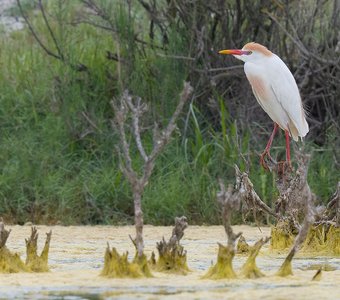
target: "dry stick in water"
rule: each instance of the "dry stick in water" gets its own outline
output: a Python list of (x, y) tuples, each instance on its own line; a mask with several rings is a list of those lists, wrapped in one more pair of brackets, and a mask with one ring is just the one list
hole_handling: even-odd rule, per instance
[[(154, 167), (155, 161), (158, 156), (169, 142), (172, 134), (176, 127), (177, 120), (185, 104), (188, 100), (193, 90), (190, 84), (185, 82), (181, 93), (179, 102), (165, 130), (160, 133), (155, 125), (153, 139), (153, 148), (149, 155), (145, 150), (141, 137), (140, 118), (147, 110), (147, 106), (141, 102), (140, 98), (136, 99), (135, 104), (132, 97), (126, 90), (123, 94), (118, 105), (113, 100), (111, 103), (115, 112), (115, 123), (120, 139), (120, 143), (118, 150), (121, 160), (121, 169), (131, 186), (133, 194), (135, 219), (136, 235), (134, 241), (139, 259), (143, 256), (144, 245), (143, 238), (143, 216), (141, 203), (142, 199), (142, 195), (150, 177)], [(131, 128), (138, 151), (144, 162), (142, 169), (142, 174), (139, 176), (137, 171), (132, 167), (132, 159), (130, 155), (130, 146), (127, 138), (126, 127), (129, 116), (133, 119)]]

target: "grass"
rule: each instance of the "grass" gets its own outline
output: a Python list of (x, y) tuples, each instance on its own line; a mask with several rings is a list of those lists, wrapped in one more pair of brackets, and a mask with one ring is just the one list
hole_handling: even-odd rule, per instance
[[(143, 17), (138, 16), (129, 21), (124, 5), (115, 10), (114, 19), (120, 29), (114, 40), (111, 33), (89, 25), (68, 26), (70, 20), (76, 13), (76, 6), (61, 1), (65, 7), (51, 4), (47, 7), (54, 17), (51, 22), (61, 46), (68, 59), (66, 64), (45, 54), (27, 30), (9, 33), (0, 32), (0, 64), (2, 71), (0, 75), (0, 171), (0, 214), (9, 222), (21, 224), (27, 222), (57, 224), (127, 224), (133, 221), (133, 206), (130, 188), (119, 168), (119, 160), (115, 151), (117, 139), (110, 124), (113, 114), (110, 104), (112, 97), (118, 97), (123, 88), (128, 88), (134, 94), (142, 97), (150, 106), (149, 122), (155, 120), (161, 124), (168, 119), (174, 109), (183, 80), (187, 78), (189, 71), (187, 64), (170, 56), (180, 54), (187, 46), (174, 29), (169, 36), (169, 46), (165, 53), (158, 48), (140, 47), (131, 38)], [(143, 203), (145, 222), (159, 225), (172, 224), (175, 216), (186, 215), (190, 223), (203, 224), (219, 224), (219, 213), (215, 199), (218, 177), (233, 184), (234, 166), (235, 162), (244, 170), (248, 167), (256, 189), (265, 202), (271, 206), (276, 195), (274, 178), (259, 167), (256, 151), (260, 152), (264, 146), (264, 141), (251, 137), (248, 130), (239, 128), (240, 120), (232, 118), (222, 96), (217, 94), (219, 115), (219, 123), (214, 125), (194, 101), (187, 108), (179, 124), (179, 129), (172, 142), (157, 162), (155, 170), (145, 192)], [(312, 142), (308, 142), (309, 149), (314, 149), (309, 176), (310, 187), (320, 196), (320, 201), (325, 203), (332, 192), (338, 179), (332, 153), (327, 146), (317, 148)], [(56, 49), (40, 16), (32, 12), (33, 7), (26, 5), (33, 24), (43, 40), (52, 51)], [(106, 58), (106, 52), (119, 50), (125, 62), (120, 64)], [(68, 63), (74, 65), (81, 63), (87, 66), (90, 72), (76, 72)], [(283, 152), (283, 139), (278, 145), (278, 152)], [(240, 216), (236, 216), (235, 222), (240, 221)], [(151, 147), (150, 141), (145, 147)]]

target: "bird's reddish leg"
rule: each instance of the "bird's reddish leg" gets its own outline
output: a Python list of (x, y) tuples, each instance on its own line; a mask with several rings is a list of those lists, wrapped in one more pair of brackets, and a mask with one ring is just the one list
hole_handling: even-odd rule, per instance
[(290, 141), (289, 134), (288, 130), (285, 130), (286, 147), (286, 161), (289, 167), (291, 166), (290, 148)]
[(270, 153), (269, 152), (274, 138), (278, 128), (279, 127), (277, 123), (274, 123), (274, 128), (272, 133), (269, 139), (265, 149), (263, 153), (261, 155), (260, 160), (260, 164), (264, 167), (262, 168), (268, 169), (268, 167), (265, 161), (265, 157), (268, 156), (270, 157)]

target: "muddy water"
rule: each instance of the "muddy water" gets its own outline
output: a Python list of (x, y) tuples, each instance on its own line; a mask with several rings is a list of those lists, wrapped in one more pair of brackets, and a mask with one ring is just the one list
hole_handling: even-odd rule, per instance
[[(192, 226), (187, 229), (182, 243), (188, 252), (188, 263), (192, 271), (189, 275), (184, 276), (155, 273), (155, 278), (143, 279), (107, 279), (99, 276), (103, 263), (104, 252), (107, 242), (114, 246), (121, 252), (127, 250), (133, 255), (134, 249), (127, 235), (134, 235), (134, 228), (130, 226), (117, 227), (107, 226), (73, 226), (69, 227), (57, 226), (50, 227), (44, 226), (37, 226), (40, 234), (39, 243), (39, 249), (43, 248), (45, 232), (53, 230), (50, 252), (50, 272), (41, 274), (0, 274), (0, 299), (135, 299), (157, 299), (161, 298), (172, 299), (266, 299), (340, 299), (340, 258), (318, 257), (299, 257), (293, 261), (294, 275), (288, 278), (281, 278), (273, 276), (278, 267), (282, 262), (284, 256), (271, 253), (266, 245), (257, 260), (259, 268), (266, 273), (267, 277), (254, 280), (237, 279), (233, 280), (201, 280), (200, 277), (216, 259), (217, 247), (217, 242), (224, 243), (225, 235), (222, 226)], [(25, 259), (25, 239), (30, 235), (30, 226), (13, 226), (11, 234), (7, 244), (10, 249), (19, 253)], [(172, 227), (161, 227), (145, 226), (145, 240), (146, 252), (148, 257), (155, 248), (155, 244), (164, 236), (168, 238), (171, 233)], [(256, 227), (242, 226), (235, 226), (234, 231), (242, 231), (247, 241), (251, 243), (260, 238), (269, 235), (269, 228), (262, 228), (262, 233)], [(334, 267), (335, 271), (323, 272), (321, 280), (317, 282), (310, 281), (316, 271), (306, 269), (315, 264), (326, 263)], [(246, 258), (238, 255), (233, 262), (236, 270), (240, 268)]]

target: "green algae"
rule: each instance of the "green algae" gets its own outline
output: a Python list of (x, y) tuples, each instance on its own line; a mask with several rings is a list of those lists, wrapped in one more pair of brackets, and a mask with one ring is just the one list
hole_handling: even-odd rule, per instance
[(148, 264), (147, 257), (143, 254), (140, 258), (136, 253), (136, 255), (132, 262), (129, 262), (128, 257), (128, 251), (120, 255), (114, 246), (111, 250), (109, 245), (108, 245), (105, 252), (104, 261), (104, 266), (101, 275), (110, 278), (133, 278), (148, 277), (152, 277)]
[[(301, 247), (301, 253), (319, 255), (340, 256), (340, 228), (333, 224), (318, 224), (310, 227), (306, 238)], [(280, 251), (285, 250), (292, 246), (294, 242), (296, 235), (293, 231), (289, 229), (287, 225), (278, 224), (277, 226), (271, 228), (271, 249), (275, 251)]]
[(219, 243), (218, 244), (219, 247), (218, 252), (217, 261), (215, 265), (210, 268), (207, 272), (202, 278), (205, 279), (232, 279), (237, 278), (237, 276), (234, 270), (232, 265), (232, 261), (235, 255), (235, 252), (234, 247), (229, 246), (225, 246)]

